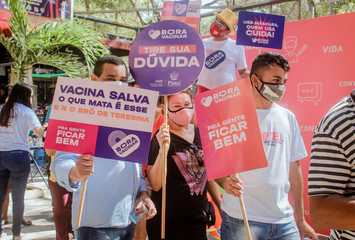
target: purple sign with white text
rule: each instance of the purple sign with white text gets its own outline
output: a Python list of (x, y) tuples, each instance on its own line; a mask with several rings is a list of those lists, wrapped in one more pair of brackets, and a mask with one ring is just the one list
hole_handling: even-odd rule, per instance
[(281, 49), (283, 44), (283, 40), (285, 20), (285, 16), (281, 16), (269, 14), (241, 11), (239, 13), (237, 35), (237, 45), (242, 45), (259, 47), (268, 48)]
[(151, 25), (141, 31), (132, 45), (129, 57), (129, 64), (132, 75), (137, 82), (144, 88), (152, 90), (159, 91), (161, 95), (168, 95), (177, 93), (187, 88), (196, 81), (201, 71), (204, 64), (205, 54), (203, 42), (197, 32), (191, 27), (181, 22), (169, 20), (165, 20)]

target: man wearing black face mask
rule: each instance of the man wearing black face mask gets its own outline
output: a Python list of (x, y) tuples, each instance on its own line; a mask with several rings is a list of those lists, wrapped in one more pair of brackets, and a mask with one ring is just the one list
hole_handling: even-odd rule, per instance
[(204, 40), (204, 43), (206, 51), (206, 60), (205, 65), (199, 77), (199, 80), (197, 84), (199, 92), (216, 88), (225, 84), (231, 83), (236, 80), (236, 70), (238, 70), (239, 74), (242, 78), (248, 77), (248, 74), (246, 60), (244, 49), (242, 46), (237, 46), (234, 39), (233, 41), (229, 36), (229, 34), (235, 31), (236, 20), (236, 14), (228, 8), (217, 14), (215, 21), (211, 24), (210, 29), (211, 37)]
[[(222, 206), (222, 225), (221, 234), (222, 240), (234, 240), (241, 239), (241, 235), (245, 237), (243, 220), (237, 197), (243, 194), (252, 233), (255, 240), (303, 240), (305, 236), (314, 239), (318, 239), (314, 231), (306, 222), (304, 216), (303, 193), (303, 180), (300, 161), (307, 156), (305, 148), (297, 121), (293, 113), (277, 104), (284, 94), (287, 77), (287, 73), (290, 69), (287, 60), (277, 54), (264, 53), (256, 58), (252, 65), (250, 76), (254, 98), (256, 103), (259, 125), (262, 132), (263, 143), (268, 163), (268, 167), (242, 173), (238, 176), (232, 176), (216, 181), (225, 189), (224, 200)], [(292, 195), (294, 200), (293, 209), (288, 198), (289, 191)]]

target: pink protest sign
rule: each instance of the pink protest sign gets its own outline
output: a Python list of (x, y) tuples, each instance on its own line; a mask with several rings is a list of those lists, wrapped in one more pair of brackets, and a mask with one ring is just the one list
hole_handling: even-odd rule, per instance
[(256, 109), (249, 81), (244, 80), (235, 82), (207, 92), (197, 95), (196, 100), (196, 105), (197, 123), (200, 131), (203, 147), (205, 164), (207, 171), (208, 179), (215, 179), (242, 172), (254, 169), (266, 167), (267, 163), (262, 143), (260, 130), (258, 125)]

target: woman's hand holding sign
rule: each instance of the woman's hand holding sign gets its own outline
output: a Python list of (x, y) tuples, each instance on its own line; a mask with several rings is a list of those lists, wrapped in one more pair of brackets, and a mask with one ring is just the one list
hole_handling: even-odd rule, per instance
[(93, 161), (93, 157), (90, 155), (81, 155), (77, 160), (74, 167), (72, 168), (70, 172), (69, 177), (72, 182), (85, 180), (86, 179), (93, 174), (93, 168), (94, 164)]
[(157, 134), (157, 138), (159, 145), (161, 149), (163, 148), (163, 144), (171, 145), (170, 144), (170, 134), (169, 125), (166, 125), (164, 123)]
[(170, 132), (169, 125), (165, 124), (163, 124), (160, 129), (156, 136), (160, 149), (158, 155), (156, 159), (156, 164), (155, 164), (151, 167), (148, 168), (148, 173), (149, 171), (148, 177), (151, 186), (154, 191), (159, 191), (162, 187), (162, 175), (163, 171), (162, 170), (164, 166), (164, 145), (165, 143), (168, 147), (170, 144)]
[(240, 197), (243, 192), (243, 183), (238, 176), (232, 175), (227, 177), (217, 180), (217, 181), (222, 188), (228, 193), (237, 197)]

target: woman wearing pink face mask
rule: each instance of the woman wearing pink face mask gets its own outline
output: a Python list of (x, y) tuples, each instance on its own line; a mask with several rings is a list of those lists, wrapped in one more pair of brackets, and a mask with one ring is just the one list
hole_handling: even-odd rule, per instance
[(173, 95), (168, 97), (168, 122), (170, 127), (167, 128), (163, 125), (152, 141), (149, 159), (148, 178), (152, 188), (152, 199), (156, 207), (158, 214), (152, 219), (147, 222), (147, 232), (150, 240), (161, 240), (161, 211), (163, 154), (162, 145), (166, 142), (170, 143), (168, 154), (167, 163), (166, 230), (166, 240), (173, 240), (191, 239), (196, 240), (206, 240), (206, 226), (214, 223), (207, 220), (212, 217), (207, 198), (207, 180), (206, 171), (203, 162), (203, 155), (200, 138), (197, 128), (193, 124), (194, 107), (192, 101), (192, 94), (188, 91)]

